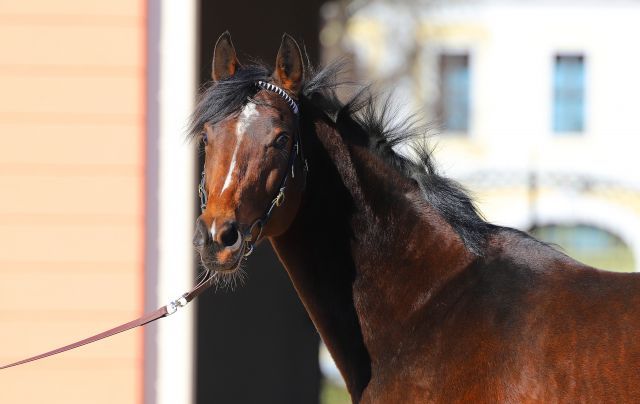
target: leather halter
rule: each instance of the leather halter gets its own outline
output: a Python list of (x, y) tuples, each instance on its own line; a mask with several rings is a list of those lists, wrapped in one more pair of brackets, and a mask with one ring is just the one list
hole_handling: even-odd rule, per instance
[[(296, 102), (281, 88), (273, 84), (262, 81), (257, 81), (256, 86), (263, 89), (274, 92), (282, 97), (289, 106), (296, 117), (297, 124), (297, 128), (287, 164), (287, 169), (278, 186), (278, 192), (262, 216), (253, 221), (242, 234), (243, 241), (245, 245), (245, 257), (249, 256), (253, 252), (255, 243), (259, 241), (262, 235), (263, 228), (267, 223), (271, 216), (275, 207), (279, 207), (285, 200), (285, 193), (289, 176), (295, 178), (295, 164), (299, 155), (304, 163), (304, 168), (305, 176), (308, 169), (308, 165), (301, 148), (299, 121), (299, 108)], [(205, 187), (205, 172), (203, 169), (198, 189), (201, 211), (205, 211), (208, 199)], [(256, 228), (259, 232), (254, 236)]]
[[(41, 359), (83, 346), (114, 335), (152, 322), (175, 313), (178, 309), (185, 306), (215, 283), (217, 272), (209, 277), (207, 273), (193, 289), (174, 300), (152, 312), (148, 313), (137, 319), (110, 329), (95, 335), (56, 349), (9, 364), (0, 366), (0, 370), (5, 369)], [(263, 228), (271, 217), (273, 210), (284, 202), (288, 176), (295, 177), (295, 163), (299, 155), (304, 163), (304, 173), (308, 172), (308, 166), (301, 149), (299, 121), (299, 108), (293, 99), (281, 88), (269, 83), (259, 81), (255, 84), (261, 88), (277, 93), (285, 100), (296, 116), (298, 125), (288, 163), (287, 169), (280, 183), (277, 194), (265, 211), (263, 215), (254, 221), (247, 229), (243, 235), (244, 242), (247, 249), (245, 256), (250, 255), (253, 251), (254, 245), (261, 238)], [(199, 189), (202, 211), (206, 208), (207, 197), (204, 187), (204, 171), (203, 171)], [(257, 227), (258, 233), (254, 238), (253, 233)]]

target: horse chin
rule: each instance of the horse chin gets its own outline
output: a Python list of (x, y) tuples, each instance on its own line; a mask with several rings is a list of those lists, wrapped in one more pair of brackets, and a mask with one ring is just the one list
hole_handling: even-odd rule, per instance
[(243, 261), (245, 250), (244, 244), (235, 252), (228, 252), (214, 253), (210, 251), (201, 251), (200, 254), (202, 265), (208, 270), (215, 273), (226, 274), (233, 274), (239, 270)]
[(234, 273), (240, 269), (243, 259), (243, 255), (241, 254), (229, 264), (225, 263), (226, 264), (218, 264), (218, 266), (215, 270), (219, 273), (226, 274), (230, 274)]

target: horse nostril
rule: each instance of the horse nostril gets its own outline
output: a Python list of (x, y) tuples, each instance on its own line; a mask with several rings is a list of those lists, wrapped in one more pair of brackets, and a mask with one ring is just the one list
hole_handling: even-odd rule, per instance
[(196, 222), (196, 227), (193, 239), (193, 245), (198, 248), (202, 248), (209, 240), (209, 232), (206, 225), (202, 219), (198, 218)]
[(239, 242), (241, 237), (235, 222), (229, 224), (220, 234), (220, 241), (224, 247), (235, 247), (239, 246)]

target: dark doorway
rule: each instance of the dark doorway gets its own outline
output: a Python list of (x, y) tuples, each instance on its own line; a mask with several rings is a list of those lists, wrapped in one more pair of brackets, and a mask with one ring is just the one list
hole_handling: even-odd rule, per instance
[[(249, 280), (234, 292), (226, 291), (209, 292), (198, 299), (197, 330), (197, 377), (196, 398), (198, 403), (234, 404), (251, 403), (317, 403), (320, 383), (318, 360), (319, 337), (296, 294), (287, 275), (268, 243), (263, 243), (251, 257), (246, 268)], [(216, 39), (224, 30), (229, 30), (241, 62), (248, 62), (248, 55), (273, 64), (283, 32), (287, 32), (303, 43), (312, 61), (317, 61), (319, 48), (318, 39), (321, 0), (297, 1), (290, 0), (218, 2), (202, 0), (200, 4), (200, 82), (204, 85), (210, 78), (211, 60)]]

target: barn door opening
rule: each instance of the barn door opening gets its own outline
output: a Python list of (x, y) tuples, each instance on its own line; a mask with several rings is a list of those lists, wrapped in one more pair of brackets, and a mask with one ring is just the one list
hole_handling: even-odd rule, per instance
[[(196, 403), (318, 403), (320, 376), (318, 361), (319, 337), (296, 294), (286, 273), (266, 241), (260, 245), (247, 263), (248, 280), (234, 291), (212, 291), (198, 298), (198, 313), (196, 319)], [(276, 0), (268, 2), (253, 2), (249, 13), (245, 3), (200, 1), (199, 28), (200, 85), (210, 80), (211, 59), (215, 42), (219, 35), (226, 30), (230, 31), (241, 62), (248, 62), (247, 54), (273, 64), (283, 32), (286, 32), (303, 41), (312, 60), (317, 60), (320, 1), (303, 2), (288, 0)], [(199, 176), (202, 164), (201, 159), (195, 170)]]

